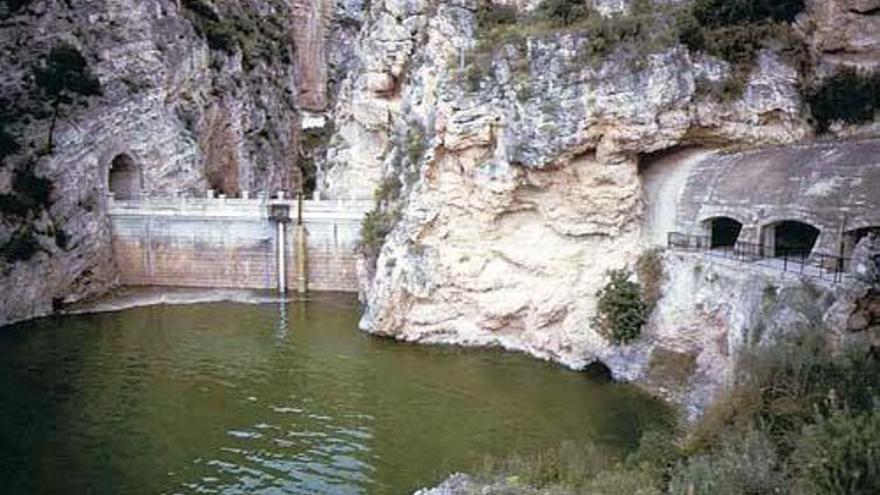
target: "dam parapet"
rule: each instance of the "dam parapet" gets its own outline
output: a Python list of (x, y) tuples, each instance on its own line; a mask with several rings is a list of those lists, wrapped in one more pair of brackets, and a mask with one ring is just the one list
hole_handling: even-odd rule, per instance
[(254, 289), (294, 288), (301, 290), (357, 292), (357, 249), (362, 218), (373, 206), (373, 201), (345, 201), (254, 198), (236, 198), (214, 197), (210, 192), (206, 198), (165, 197), (124, 200), (109, 199), (108, 209), (111, 225), (113, 251), (122, 286), (167, 286)]

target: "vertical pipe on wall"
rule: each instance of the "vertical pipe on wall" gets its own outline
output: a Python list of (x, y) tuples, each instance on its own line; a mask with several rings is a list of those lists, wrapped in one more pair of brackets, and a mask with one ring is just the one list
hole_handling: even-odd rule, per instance
[(298, 194), (297, 212), (296, 243), (295, 248), (296, 252), (297, 274), (297, 292), (303, 294), (307, 292), (308, 279), (307, 278), (307, 246), (306, 235), (307, 235), (303, 221), (303, 199), (302, 194)]
[(146, 257), (146, 272), (147, 284), (151, 286), (154, 282), (153, 279), (154, 275), (153, 248), (152, 230), (153, 218), (149, 216), (146, 223)]
[(285, 223), (279, 219), (276, 223), (277, 265), (277, 277), (278, 291), (282, 294), (286, 293), (286, 278), (285, 255)]

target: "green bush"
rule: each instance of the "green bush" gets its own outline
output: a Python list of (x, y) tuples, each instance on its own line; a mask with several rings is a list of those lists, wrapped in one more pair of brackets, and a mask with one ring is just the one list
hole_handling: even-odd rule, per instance
[(643, 433), (637, 450), (626, 458), (625, 465), (630, 471), (638, 471), (644, 474), (653, 481), (652, 485), (662, 489), (668, 471), (676, 465), (683, 455), (673, 430), (666, 430), (652, 429)]
[(537, 7), (534, 12), (537, 20), (546, 21), (556, 26), (569, 26), (594, 14), (594, 12), (586, 0), (543, 0)]
[(395, 201), (399, 199), (403, 185), (396, 174), (384, 179), (379, 185), (374, 193), (374, 199), (378, 207), (379, 206), (387, 206), (387, 203)]
[(655, 481), (650, 474), (640, 470), (630, 470), (618, 468), (603, 471), (597, 474), (586, 486), (584, 491), (579, 493), (609, 495), (662, 495), (663, 492), (655, 486)]
[(677, 495), (729, 495), (777, 493), (784, 485), (783, 480), (776, 468), (777, 455), (772, 443), (762, 431), (755, 429), (748, 429), (743, 432), (735, 432), (707, 453), (691, 456), (677, 466), (671, 479), (668, 492)]
[(587, 486), (595, 476), (613, 466), (613, 458), (594, 444), (589, 442), (584, 443), (564, 442), (557, 447), (547, 449), (525, 455), (517, 453), (504, 458), (485, 457), (479, 471), (480, 477), (489, 480), (501, 477), (515, 476), (529, 486), (536, 488), (563, 486), (569, 488), (581, 488)]
[(792, 456), (792, 466), (797, 475), (797, 490), (803, 493), (838, 495), (875, 494), (880, 493), (880, 411), (854, 413), (844, 410), (836, 410), (827, 416), (818, 415), (815, 423), (804, 427)]
[(696, 0), (693, 4), (692, 10), (695, 17), (701, 25), (709, 27), (720, 27), (738, 24), (756, 23), (766, 21), (792, 22), (797, 15), (805, 9), (804, 0)]
[(477, 11), (477, 19), (478, 25), (481, 30), (490, 30), (500, 26), (514, 25), (517, 21), (517, 10), (515, 6), (511, 5), (496, 4), (489, 0), (484, 0), (479, 3)]
[[(504, 13), (478, 12), (480, 31), (477, 55), (470, 57), (469, 70), (464, 74), (470, 90), (477, 89), (487, 70), (486, 58), (478, 55), (487, 53), (502, 45), (513, 44), (524, 47), (524, 41), (530, 37), (562, 32), (577, 33), (579, 44), (575, 64), (593, 65), (599, 62), (619, 47), (626, 47), (625, 54), (631, 60), (634, 69), (641, 67), (647, 55), (674, 46), (678, 39), (674, 23), (670, 21), (675, 8), (668, 6), (657, 6), (646, 0), (636, 0), (632, 2), (628, 13), (605, 17), (593, 8), (590, 2), (583, 0), (544, 0), (531, 13), (517, 15), (506, 6)], [(512, 64), (526, 69), (529, 63), (518, 63), (513, 59)]]
[(290, 59), (290, 41), (287, 36), (287, 29), (280, 16), (272, 16), (262, 15), (247, 6), (227, 3), (214, 4), (206, 0), (183, 0), (183, 6), (198, 34), (204, 37), (210, 49), (232, 54), (240, 50), (246, 67), (252, 67), (258, 59), (270, 62), (277, 61), (288, 63)]
[(360, 249), (371, 267), (375, 268), (375, 264), (385, 239), (399, 219), (400, 214), (398, 209), (382, 209), (378, 204), (375, 209), (367, 213), (362, 221), (361, 230)]
[(647, 319), (648, 313), (647, 306), (644, 301), (641, 285), (630, 280), (632, 273), (627, 270), (613, 270), (608, 273), (611, 281), (597, 293), (597, 313), (593, 320), (593, 324), (599, 332), (615, 344), (625, 344), (637, 339)]
[(872, 73), (866, 72), (861, 72), (851, 68), (844, 68), (816, 87), (806, 89), (805, 98), (811, 110), (817, 131), (826, 132), (833, 121), (840, 121), (851, 124), (871, 122), (875, 119), (880, 108), (880, 71)]

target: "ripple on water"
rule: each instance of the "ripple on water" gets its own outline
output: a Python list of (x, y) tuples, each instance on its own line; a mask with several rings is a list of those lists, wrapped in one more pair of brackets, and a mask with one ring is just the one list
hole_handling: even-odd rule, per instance
[(275, 494), (400, 494), (436, 482), (452, 471), (469, 470), (486, 456), (553, 446), (564, 440), (597, 441), (620, 451), (632, 448), (641, 428), (664, 417), (656, 403), (623, 387), (592, 384), (578, 374), (522, 356), (495, 352), (397, 344), (358, 333), (356, 299), (337, 296), (290, 304), (281, 315), (277, 305), (210, 304), (146, 307), (109, 313), (47, 319), (2, 329), (0, 343), (0, 479), (3, 495), (88, 493)]

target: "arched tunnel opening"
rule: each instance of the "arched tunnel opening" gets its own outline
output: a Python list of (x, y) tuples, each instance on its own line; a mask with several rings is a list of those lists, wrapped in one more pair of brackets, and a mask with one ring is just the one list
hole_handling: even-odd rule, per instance
[(737, 220), (727, 217), (718, 217), (707, 220), (711, 238), (710, 245), (711, 249), (720, 248), (727, 248), (734, 247), (741, 232), (743, 224)]
[(140, 196), (141, 185), (139, 168), (133, 158), (129, 154), (123, 153), (113, 158), (111, 162), (108, 177), (108, 185), (109, 191), (113, 193), (115, 199), (124, 200), (138, 199)]
[(765, 240), (772, 248), (772, 252), (775, 257), (808, 257), (812, 251), (820, 233), (819, 229), (803, 222), (791, 220), (786, 220), (771, 225), (765, 228)]

